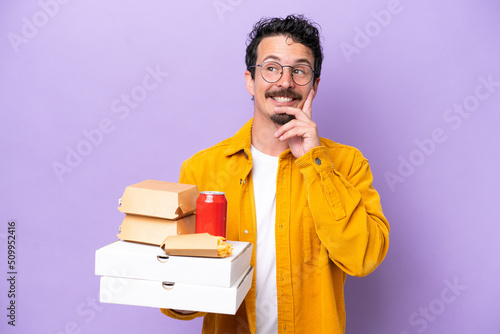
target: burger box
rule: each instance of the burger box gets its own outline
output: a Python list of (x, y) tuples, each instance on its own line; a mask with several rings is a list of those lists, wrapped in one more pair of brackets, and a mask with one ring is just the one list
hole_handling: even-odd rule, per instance
[(247, 242), (227, 241), (233, 245), (233, 254), (223, 258), (194, 257), (180, 256), (167, 256), (161, 247), (119, 240), (96, 251), (95, 275), (101, 275), (100, 302), (154, 307), (227, 314), (235, 314), (240, 305), (250, 288), (253, 275), (253, 268), (249, 265), (252, 251), (252, 244)]
[(232, 286), (228, 288), (209, 286), (187, 284), (176, 282), (147, 280), (127, 278), (119, 278), (107, 276), (102, 276), (100, 284), (100, 302), (139, 306), (143, 306), (204, 312), (226, 314), (235, 314), (250, 289), (254, 270), (252, 266), (248, 266)]
[(136, 215), (126, 214), (124, 219), (120, 227), (120, 232), (117, 236), (120, 240), (133, 241), (160, 246), (163, 240), (169, 235), (190, 234), (195, 233), (196, 216), (193, 214), (174, 220), (170, 220)]
[(120, 200), (120, 204), (119, 211), (127, 214), (131, 214), (147, 216), (166, 219), (176, 219), (193, 213), (196, 207), (196, 203), (199, 193), (196, 185), (192, 185), (154, 180), (147, 180), (133, 185), (127, 186)]
[(163, 249), (157, 246), (143, 244), (119, 240), (97, 250), (96, 253), (95, 274), (101, 276), (116, 276), (127, 278), (157, 281), (166, 281), (187, 284), (229, 288), (233, 286), (237, 280), (247, 269), (250, 264), (252, 252), (252, 244), (248, 242), (227, 241), (234, 246), (232, 255), (222, 258), (199, 257), (166, 255)]

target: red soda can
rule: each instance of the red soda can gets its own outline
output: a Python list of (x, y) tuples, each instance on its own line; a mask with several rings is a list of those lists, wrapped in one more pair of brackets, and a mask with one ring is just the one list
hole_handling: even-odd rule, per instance
[(227, 205), (227, 200), (224, 192), (208, 191), (202, 191), (197, 199), (196, 208), (196, 224), (195, 233), (208, 233), (214, 236), (221, 236), (226, 238), (226, 227)]

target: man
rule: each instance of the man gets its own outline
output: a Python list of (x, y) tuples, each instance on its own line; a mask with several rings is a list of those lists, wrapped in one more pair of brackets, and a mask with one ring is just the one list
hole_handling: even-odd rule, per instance
[(224, 191), (228, 200), (227, 239), (251, 242), (254, 246), (251, 263), (255, 268), (252, 286), (244, 302), (235, 316), (215, 314), (193, 313), (162, 309), (163, 313), (174, 318), (187, 320), (204, 315), (203, 333), (345, 333), (344, 283), (347, 275), (364, 276), (373, 271), (382, 261), (388, 249), (389, 226), (382, 212), (379, 196), (372, 186), (372, 175), (367, 161), (357, 149), (319, 137), (316, 125), (311, 118), (313, 100), (318, 90), (323, 55), (317, 28), (302, 16), (289, 16), (284, 19), (278, 18), (264, 19), (257, 23), (249, 36), (250, 42), (247, 47), (245, 76), (247, 90), (254, 98), (254, 117), (231, 138), (198, 153), (183, 163), (179, 182), (197, 185), (200, 191)]

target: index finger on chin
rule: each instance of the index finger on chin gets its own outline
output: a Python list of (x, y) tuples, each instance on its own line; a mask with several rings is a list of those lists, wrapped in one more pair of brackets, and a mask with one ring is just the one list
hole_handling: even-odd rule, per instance
[(312, 103), (314, 96), (314, 90), (312, 87), (311, 90), (309, 92), (303, 107), (302, 109), (305, 114), (310, 118), (312, 117), (312, 111), (311, 106), (312, 108)]

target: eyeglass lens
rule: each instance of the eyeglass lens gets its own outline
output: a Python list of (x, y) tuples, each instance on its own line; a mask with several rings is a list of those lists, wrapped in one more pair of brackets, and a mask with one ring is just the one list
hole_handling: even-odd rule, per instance
[[(263, 79), (270, 83), (277, 82), (282, 76), (284, 70), (282, 66), (278, 63), (274, 62), (267, 62), (261, 65), (261, 72)], [(312, 78), (313, 72), (312, 68), (307, 65), (300, 64), (293, 67), (291, 71), (292, 76), (292, 80), (298, 85), (305, 85), (310, 82)]]

